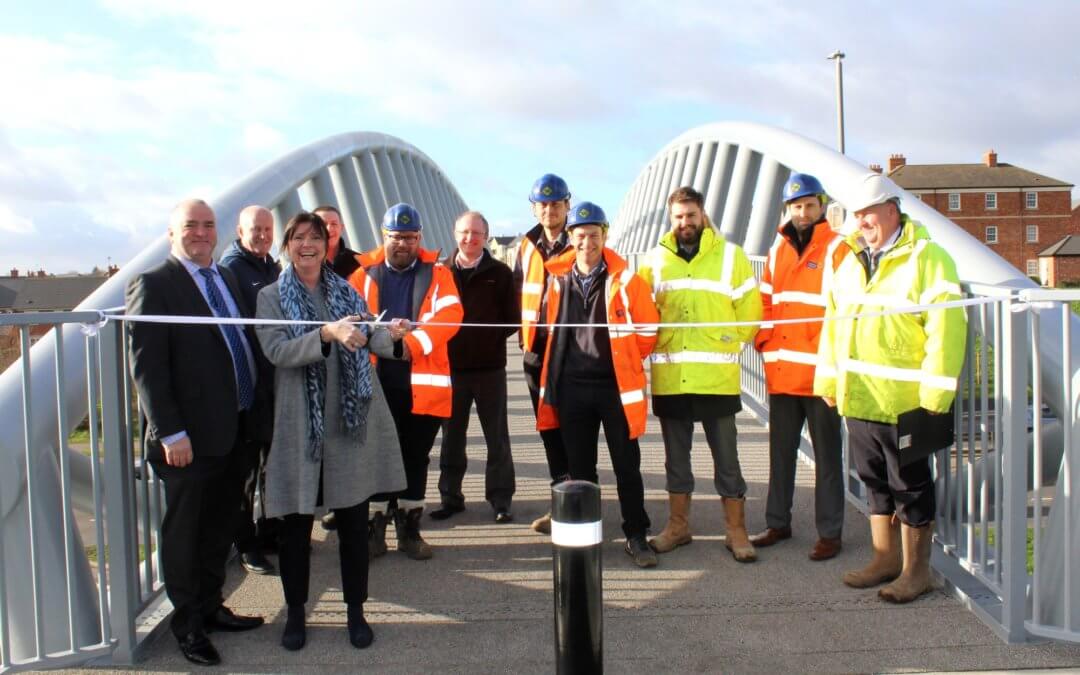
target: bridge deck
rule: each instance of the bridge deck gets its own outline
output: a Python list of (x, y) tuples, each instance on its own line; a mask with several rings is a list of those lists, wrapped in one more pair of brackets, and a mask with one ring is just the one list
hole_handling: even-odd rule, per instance
[[(813, 564), (805, 556), (813, 541), (812, 473), (804, 464), (798, 469), (794, 539), (761, 551), (756, 565), (736, 564), (723, 546), (721, 507), (710, 480), (699, 480), (693, 511), (694, 543), (662, 557), (657, 570), (638, 570), (624, 554), (610, 462), (604, 457), (601, 472), (604, 495), (604, 657), (608, 672), (737, 671), (872, 671), (1048, 668), (1080, 664), (1080, 646), (1053, 644), (1005, 645), (961, 604), (939, 590), (906, 607), (880, 603), (875, 592), (850, 589), (839, 583), (840, 572), (869, 558), (869, 533), (866, 519), (849, 505), (843, 552), (834, 560)], [(468, 511), (440, 524), (426, 517), (424, 535), (435, 547), (435, 558), (417, 563), (392, 550), (371, 565), (370, 599), (365, 609), (377, 635), (373, 647), (358, 652), (347, 643), (335, 537), (315, 527), (307, 647), (299, 652), (287, 652), (278, 645), (285, 618), (279, 578), (246, 575), (235, 561), (230, 567), (229, 605), (242, 612), (264, 615), (269, 625), (251, 633), (213, 635), (226, 669), (250, 672), (311, 672), (369, 670), (384, 672), (553, 672), (552, 566), (549, 540), (529, 530), (529, 522), (546, 510), (549, 491), (543, 450), (536, 432), (517, 358), (510, 358), (510, 426), (518, 483), (513, 524), (497, 526), (483, 497), (483, 440), (476, 419), (468, 432), (473, 457), (465, 483)], [(763, 526), (768, 467), (767, 434), (752, 418), (739, 416), (740, 455), (749, 485), (748, 521), (752, 532)], [(654, 419), (642, 444), (647, 506), (657, 532), (667, 516), (662, 441)], [(137, 668), (150, 671), (190, 670), (165, 630)], [(695, 466), (696, 476), (711, 477), (711, 460), (699, 430)], [(437, 505), (437, 447), (429, 476), (428, 502)]]

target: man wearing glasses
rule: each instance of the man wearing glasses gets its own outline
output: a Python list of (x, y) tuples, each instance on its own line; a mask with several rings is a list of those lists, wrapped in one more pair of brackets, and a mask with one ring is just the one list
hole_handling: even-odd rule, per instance
[(396, 499), (397, 508), (393, 511), (399, 549), (415, 561), (432, 558), (432, 548), (421, 538), (419, 530), (424, 503), (430, 452), (442, 421), (452, 415), (452, 392), (447, 344), (457, 330), (464, 314), (452, 272), (437, 260), (437, 252), (421, 248), (422, 229), (420, 215), (410, 204), (398, 203), (386, 212), (382, 225), (384, 245), (358, 257), (361, 266), (348, 280), (365, 298), (373, 314), (384, 312), (384, 320), (401, 319), (389, 328), (396, 339), (403, 332), (398, 359), (378, 359), (377, 369), (398, 433), (407, 479), (407, 490), (395, 495), (372, 496), (369, 529), (369, 555), (376, 557), (386, 552), (385, 535), (390, 499)]

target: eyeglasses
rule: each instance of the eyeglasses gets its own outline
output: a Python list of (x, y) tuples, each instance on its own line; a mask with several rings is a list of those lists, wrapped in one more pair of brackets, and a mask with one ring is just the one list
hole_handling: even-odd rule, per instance
[(395, 234), (387, 234), (385, 238), (396, 243), (413, 244), (417, 243), (420, 239), (420, 235), (416, 234), (405, 235), (393, 233)]

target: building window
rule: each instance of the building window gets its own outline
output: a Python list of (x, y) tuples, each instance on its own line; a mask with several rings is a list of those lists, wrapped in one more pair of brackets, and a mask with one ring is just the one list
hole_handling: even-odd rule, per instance
[(990, 225), (985, 227), (985, 243), (990, 244), (994, 244), (998, 243), (998, 230), (997, 226)]
[(989, 210), (993, 209), (997, 209), (997, 194), (994, 192), (986, 192), (985, 195), (985, 208)]
[(1025, 205), (1027, 209), (1038, 209), (1038, 192), (1027, 192), (1025, 195)]
[(953, 211), (960, 210), (961, 206), (961, 201), (959, 193), (948, 193), (948, 208)]
[(1027, 243), (1038, 243), (1038, 225), (1027, 225), (1025, 231), (1025, 238)]
[(1028, 259), (1026, 262), (1026, 270), (1027, 276), (1032, 277), (1039, 277), (1039, 268), (1037, 259)]

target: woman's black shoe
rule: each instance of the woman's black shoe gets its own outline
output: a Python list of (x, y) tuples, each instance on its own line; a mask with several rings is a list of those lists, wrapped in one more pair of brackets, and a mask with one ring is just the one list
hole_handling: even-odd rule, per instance
[(355, 648), (362, 649), (366, 648), (372, 644), (374, 637), (373, 632), (363, 615), (363, 610), (362, 606), (349, 606), (347, 609), (349, 639), (351, 643)]

